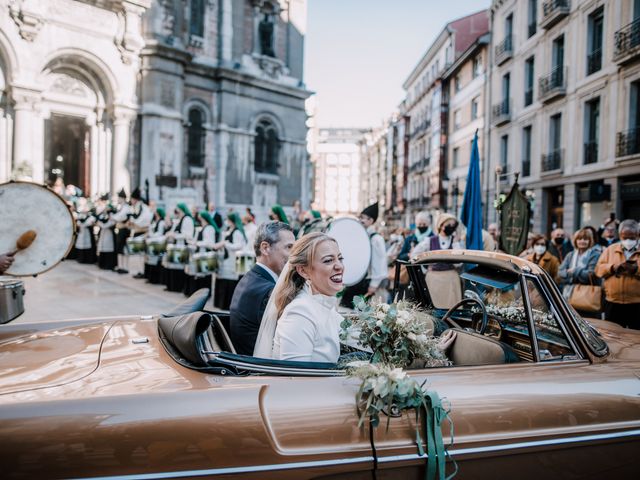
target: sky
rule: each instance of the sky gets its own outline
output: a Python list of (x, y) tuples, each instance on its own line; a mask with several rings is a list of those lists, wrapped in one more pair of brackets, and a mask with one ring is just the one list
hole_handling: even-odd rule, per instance
[(402, 85), (422, 56), (446, 24), (452, 20), (489, 7), (491, 0), (307, 0), (307, 32), (305, 40), (304, 79), (308, 89), (317, 93), (316, 125), (320, 127), (354, 127), (363, 128), (380, 126), (395, 110), (404, 97)]

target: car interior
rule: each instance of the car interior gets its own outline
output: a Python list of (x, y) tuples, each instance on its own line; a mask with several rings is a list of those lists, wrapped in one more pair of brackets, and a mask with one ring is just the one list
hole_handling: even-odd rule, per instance
[[(396, 293), (412, 301), (430, 316), (436, 336), (451, 328), (457, 332), (456, 339), (446, 354), (454, 366), (498, 365), (510, 363), (573, 359), (581, 358), (550, 299), (536, 276), (499, 268), (494, 265), (467, 263), (454, 263), (449, 267), (448, 282), (460, 282), (460, 288), (447, 288), (444, 296), (437, 298), (444, 289), (429, 288), (426, 279), (431, 263), (408, 264), (410, 284)], [(284, 361), (260, 358), (237, 354), (229, 336), (229, 312), (203, 310), (211, 292), (203, 288), (159, 319), (159, 335), (164, 346), (177, 362), (187, 367), (224, 375), (278, 375), (313, 376), (344, 375), (344, 370), (332, 363)], [(343, 353), (352, 352), (353, 347), (343, 346)], [(413, 363), (412, 368), (420, 368), (420, 361)], [(451, 291), (460, 291), (452, 296)]]

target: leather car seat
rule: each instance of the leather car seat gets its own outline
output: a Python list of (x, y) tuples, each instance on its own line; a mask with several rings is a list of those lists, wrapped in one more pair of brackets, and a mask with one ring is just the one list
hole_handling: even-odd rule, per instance
[(215, 314), (211, 314), (212, 320), (210, 328), (207, 329), (206, 334), (203, 339), (205, 350), (217, 352), (225, 351), (223, 352), (237, 353), (227, 332), (219, 318)]
[(519, 362), (519, 358), (510, 346), (497, 340), (482, 335), (475, 332), (471, 332), (463, 329), (454, 328), (450, 329), (457, 333), (456, 338), (447, 355), (449, 359), (453, 362), (454, 366), (465, 366), (492, 365)]

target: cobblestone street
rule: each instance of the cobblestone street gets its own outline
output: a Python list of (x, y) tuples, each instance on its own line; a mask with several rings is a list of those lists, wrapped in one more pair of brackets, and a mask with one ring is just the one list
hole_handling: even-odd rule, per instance
[(165, 291), (163, 285), (152, 285), (131, 277), (139, 270), (135, 262), (142, 259), (137, 257), (130, 264), (131, 274), (121, 275), (114, 272), (100, 270), (96, 265), (83, 265), (71, 260), (62, 262), (53, 269), (36, 277), (23, 278), (26, 292), (24, 299), (25, 312), (12, 323), (18, 323), (136, 314), (144, 315), (160, 313), (168, 310), (186, 298), (179, 293)]

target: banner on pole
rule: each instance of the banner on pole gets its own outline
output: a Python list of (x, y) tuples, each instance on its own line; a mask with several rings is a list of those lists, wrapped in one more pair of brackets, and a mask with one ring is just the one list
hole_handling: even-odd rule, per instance
[(501, 204), (500, 220), (501, 226), (500, 245), (500, 249), (505, 252), (512, 255), (518, 255), (526, 248), (530, 214), (529, 202), (525, 195), (520, 191), (517, 181), (516, 181), (507, 197)]

